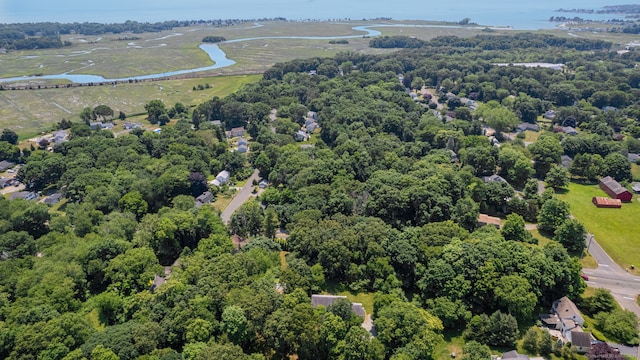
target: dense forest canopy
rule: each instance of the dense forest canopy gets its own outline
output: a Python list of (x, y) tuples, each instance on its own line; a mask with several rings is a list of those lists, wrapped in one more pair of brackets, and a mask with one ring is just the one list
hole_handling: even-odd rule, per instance
[[(24, 150), (0, 140), (0, 156), (24, 162), (17, 176), (32, 191), (63, 191), (68, 202), (51, 212), (45, 204), (0, 198), (0, 357), (11, 359), (287, 359), (294, 354), (300, 359), (432, 359), (445, 330), (464, 334), (468, 354), (488, 352), (485, 345), (514, 348), (521, 324), (529, 323), (561, 296), (577, 299), (585, 287), (576, 255), (582, 252), (584, 227), (570, 218), (568, 205), (555, 197), (553, 188), (540, 193), (534, 175), (560, 189), (566, 184), (567, 170), (558, 166), (564, 153), (587, 165), (569, 169), (571, 175), (589, 181), (593, 176), (610, 175), (623, 182), (631, 176), (624, 152), (640, 152), (638, 103), (640, 78), (635, 51), (620, 55), (609, 52), (610, 43), (520, 33), (508, 37), (437, 38), (417, 48), (383, 56), (342, 53), (331, 59), (315, 58), (276, 64), (258, 81), (223, 99), (216, 97), (195, 107), (189, 116), (177, 105), (169, 109), (157, 99), (146, 105), (149, 118), (162, 126), (159, 133), (138, 129), (116, 138), (109, 132), (74, 123), (69, 142), (54, 146), (53, 153), (42, 149)], [(271, 184), (259, 197), (240, 206), (226, 227), (215, 210), (207, 204), (196, 208), (194, 198), (208, 189), (207, 179), (224, 169), (242, 181), (254, 168)], [(519, 137), (498, 147), (482, 133), (487, 125), (507, 131), (521, 122), (533, 123), (550, 109), (556, 111), (550, 125), (579, 127), (583, 133), (574, 137), (548, 131), (527, 148)], [(337, 290), (374, 296), (370, 310), (378, 335), (372, 338), (346, 300), (327, 307), (312, 308), (310, 295)], [(224, 131), (245, 126), (251, 140), (249, 153), (230, 152)], [(300, 146), (294, 135), (313, 116), (320, 126), (312, 141)], [(556, 240), (542, 246), (524, 229), (525, 220), (536, 223)], [(502, 229), (477, 225), (480, 212), (507, 217)], [(522, 62), (563, 63), (562, 69), (494, 64)], [(435, 90), (434, 95), (413, 99), (409, 93), (424, 86)], [(240, 251), (230, 239), (232, 233), (250, 240)], [(151, 286), (168, 268), (172, 271), (165, 284)], [(497, 174), (508, 181), (486, 182), (481, 177)], [(270, 109), (276, 109), (277, 121), (270, 121)], [(614, 134), (627, 134), (629, 140), (619, 141)], [(472, 112), (467, 101), (480, 103)], [(220, 195), (229, 189), (209, 188)]]

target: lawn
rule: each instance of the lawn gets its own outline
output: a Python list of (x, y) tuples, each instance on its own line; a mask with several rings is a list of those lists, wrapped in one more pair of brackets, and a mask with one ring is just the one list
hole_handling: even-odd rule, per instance
[(558, 198), (568, 202), (571, 207), (571, 213), (584, 224), (588, 232), (593, 233), (597, 241), (610, 256), (622, 267), (627, 268), (632, 264), (640, 264), (640, 253), (637, 248), (639, 242), (640, 224), (636, 219), (640, 219), (640, 204), (635, 196), (631, 203), (624, 203), (621, 209), (608, 209), (595, 207), (590, 200), (595, 196), (608, 196), (596, 185), (585, 185), (572, 183), (568, 186), (568, 191), (562, 194), (557, 194)]
[[(224, 76), (204, 78), (160, 81), (129, 84), (120, 84), (113, 86), (79, 87), (71, 88), (18, 91), (0, 91), (0, 128), (10, 128), (23, 137), (49, 129), (53, 123), (57, 123), (64, 118), (74, 121), (79, 121), (79, 114), (84, 107), (94, 107), (101, 104), (107, 105), (112, 108), (115, 112), (122, 111), (126, 114), (145, 112), (144, 105), (151, 100), (158, 99), (164, 101), (167, 106), (172, 106), (177, 102), (181, 102), (186, 105), (197, 105), (216, 96), (223, 97), (232, 93), (245, 84), (258, 81), (261, 75), (241, 75), (237, 76)], [(194, 86), (210, 84), (210, 88), (202, 90), (193, 90)]]

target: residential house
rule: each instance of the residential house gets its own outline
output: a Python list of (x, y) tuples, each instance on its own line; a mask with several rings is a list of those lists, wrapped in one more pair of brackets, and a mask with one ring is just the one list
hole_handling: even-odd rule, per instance
[(580, 354), (585, 354), (590, 350), (591, 346), (592, 337), (590, 333), (579, 331), (571, 331), (571, 341), (572, 345), (576, 348), (576, 351)]
[(135, 128), (140, 128), (142, 127), (142, 123), (124, 122), (123, 127), (124, 125), (124, 129), (128, 130), (137, 129)]
[(309, 111), (307, 114), (307, 118), (315, 120), (317, 120), (317, 113), (313, 111)]
[(584, 324), (584, 319), (575, 304), (571, 300), (566, 297), (556, 300), (552, 305), (552, 313), (556, 314), (560, 321), (560, 327), (556, 330), (559, 330), (564, 338), (571, 342), (571, 332), (581, 328)]
[(230, 172), (225, 170), (223, 171), (222, 171), (216, 176), (216, 180), (218, 180), (221, 185), (223, 185), (230, 181)]
[(263, 189), (267, 187), (268, 187), (268, 181), (264, 179), (259, 182), (259, 188)]
[(11, 168), (16, 165), (15, 163), (8, 161), (2, 160), (4, 161), (0, 161), (0, 172), (2, 172), (6, 171), (6, 170)]
[(244, 138), (240, 138), (238, 141), (238, 145), (247, 145), (248, 143), (246, 139)]
[[(313, 308), (321, 305), (326, 307), (330, 306), (340, 299), (347, 299), (346, 296), (322, 295), (317, 294), (313, 294), (311, 299)], [(353, 312), (357, 315), (364, 318), (365, 316), (365, 311), (363, 305), (360, 303), (352, 303), (351, 307)]]
[(295, 140), (299, 142), (306, 141), (309, 139), (309, 135), (304, 131), (302, 130), (298, 130), (294, 135)]
[(214, 197), (212, 193), (208, 191), (206, 191), (196, 198), (196, 207), (200, 207), (204, 204), (209, 204), (213, 201)]
[(494, 226), (499, 229), (501, 225), (501, 219), (497, 217), (493, 217), (486, 214), (479, 214), (478, 216), (477, 223), (479, 227), (485, 226), (486, 225), (490, 225)]
[(611, 198), (615, 199), (619, 199), (623, 202), (630, 202), (633, 197), (632, 193), (616, 181), (616, 180), (609, 176), (601, 179), (599, 183), (600, 188), (608, 194)]
[(312, 124), (306, 125), (306, 129), (307, 133), (311, 133), (310, 134), (314, 133), (315, 129), (318, 128), (318, 124), (315, 122), (310, 123)]
[(578, 135), (579, 133), (576, 129), (570, 126), (563, 126), (565, 127), (560, 127), (560, 132), (562, 132), (566, 134), (567, 135), (572, 135), (570, 136)]
[(43, 202), (48, 205), (53, 205), (57, 203), (64, 198), (64, 195), (61, 193), (55, 193), (46, 197)]
[(16, 192), (11, 194), (10, 196), (10, 200), (20, 199), (29, 200), (33, 200), (37, 198), (38, 194), (34, 192), (24, 191), (20, 191), (22, 192)]
[(640, 183), (637, 182), (632, 184), (632, 188), (635, 193), (640, 193)]
[(214, 120), (210, 122), (212, 126), (217, 126), (221, 127), (222, 125), (221, 121), (219, 120)]
[(244, 136), (245, 132), (245, 128), (243, 127), (235, 127), (237, 128), (232, 128), (229, 133), (230, 135), (230, 137), (239, 137)]
[(68, 141), (68, 134), (66, 130), (62, 130), (54, 132), (52, 138), (50, 139), (50, 143), (57, 144), (63, 143)]
[(91, 130), (106, 129), (112, 129), (114, 125), (114, 124), (109, 122), (105, 123), (101, 122), (90, 122), (90, 126)]
[(481, 177), (485, 183), (496, 182), (496, 181), (503, 182), (507, 182), (504, 178), (496, 174), (493, 174), (495, 175)]
[(537, 132), (541, 129), (540, 128), (537, 124), (528, 123), (524, 122), (520, 124), (515, 128), (516, 133), (517, 132), (532, 131)]
[(237, 150), (240, 153), (246, 153), (248, 150), (248, 148), (246, 144), (240, 144), (242, 145), (238, 145)]
[(592, 197), (592, 202), (596, 207), (601, 208), (620, 208), (622, 207), (622, 203), (620, 199), (614, 199), (603, 197)]
[(636, 153), (628, 153), (627, 157), (629, 161), (633, 163), (637, 163), (640, 158), (640, 154)]
[(516, 350), (513, 350), (502, 354), (501, 359), (505, 359), (522, 360), (529, 360), (529, 356), (523, 354), (519, 354)]

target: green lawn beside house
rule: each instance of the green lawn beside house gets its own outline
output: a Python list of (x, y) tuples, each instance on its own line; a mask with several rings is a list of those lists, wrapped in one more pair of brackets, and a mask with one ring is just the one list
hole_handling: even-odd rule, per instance
[(622, 267), (627, 268), (632, 264), (640, 264), (640, 252), (636, 250), (640, 242), (640, 203), (636, 195), (631, 203), (623, 203), (622, 208), (618, 209), (597, 208), (592, 202), (592, 197), (597, 196), (608, 197), (606, 193), (600, 189), (598, 185), (584, 185), (571, 182), (566, 192), (556, 195), (561, 199), (569, 203), (571, 207), (571, 214), (585, 225), (587, 231), (595, 235), (595, 238), (607, 253)]

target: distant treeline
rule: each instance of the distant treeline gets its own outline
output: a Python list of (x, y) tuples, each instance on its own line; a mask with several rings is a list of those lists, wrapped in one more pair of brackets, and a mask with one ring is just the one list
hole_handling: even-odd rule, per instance
[(241, 23), (265, 20), (272, 21), (287, 21), (283, 18), (274, 18), (272, 19), (246, 20), (233, 19), (225, 20), (207, 20), (169, 21), (150, 23), (142, 23), (134, 21), (127, 21), (123, 23), (110, 23), (112, 24), (90, 22), (78, 23), (62, 23), (52, 22), (30, 23), (0, 24), (0, 47), (9, 50), (16, 50), (54, 48), (70, 45), (60, 41), (59, 35), (79, 34), (84, 35), (100, 35), (108, 33), (118, 34), (125, 33), (159, 32), (175, 28), (199, 25), (228, 26)]
[(370, 47), (377, 48), (418, 48), (422, 47), (427, 43), (423, 40), (412, 37), (406, 36), (384, 36), (382, 37), (378, 37), (370, 40)]
[(430, 41), (426, 41), (406, 36), (386, 36), (373, 39), (370, 42), (370, 47), (377, 48), (421, 48), (427, 46), (435, 46), (449, 45), (458, 47), (475, 48), (486, 50), (502, 50), (522, 48), (545, 48), (549, 46), (565, 47), (577, 50), (605, 50), (610, 49), (612, 43), (602, 40), (594, 40), (579, 38), (563, 38), (546, 35), (527, 33), (523, 33), (508, 37), (497, 35), (478, 35), (474, 37), (466, 38), (461, 38), (452, 36), (436, 38)]
[(202, 39), (202, 42), (207, 43), (216, 43), (226, 41), (226, 38), (222, 36), (207, 36)]
[(329, 44), (349, 44), (349, 41), (347, 40), (341, 39), (343, 40), (331, 40), (330, 39)]

